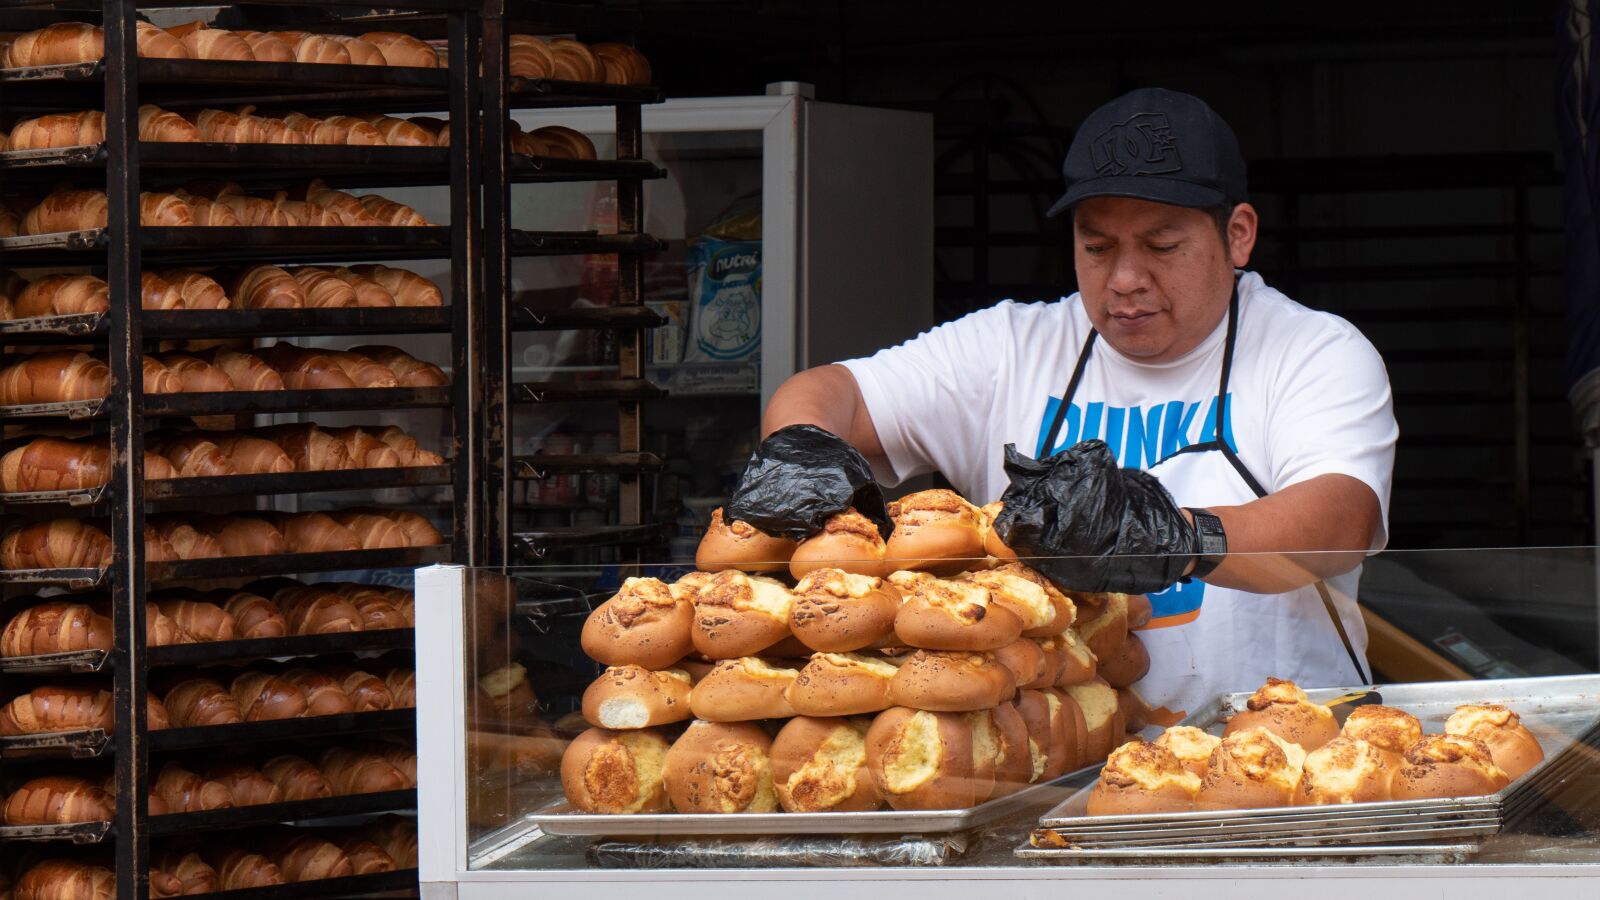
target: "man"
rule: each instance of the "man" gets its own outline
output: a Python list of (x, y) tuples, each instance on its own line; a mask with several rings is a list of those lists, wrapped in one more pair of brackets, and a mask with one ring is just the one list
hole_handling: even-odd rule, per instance
[(936, 469), (975, 504), (1007, 499), (997, 530), (1023, 556), (1077, 557), (1039, 566), (1068, 588), (1149, 590), (1156, 617), (1143, 635), (1154, 664), (1140, 688), (1150, 702), (1191, 710), (1218, 693), (1252, 689), (1270, 674), (1318, 687), (1367, 681), (1365, 629), (1354, 599), (1362, 557), (1383, 547), (1396, 429), (1384, 362), (1357, 330), (1339, 318), (1300, 306), (1244, 269), (1257, 239), (1257, 212), (1247, 201), (1245, 165), (1232, 130), (1203, 102), (1186, 94), (1148, 88), (1122, 96), (1094, 112), (1078, 131), (1063, 165), (1068, 191), (1050, 212), (1070, 215), (1079, 293), (1052, 303), (1000, 303), (872, 356), (798, 373), (777, 391), (763, 417), (764, 444), (729, 508), (736, 518), (761, 519), (761, 483), (787, 440), (806, 432), (805, 463), (828, 473), (850, 470), (828, 462), (860, 452), (886, 485)]

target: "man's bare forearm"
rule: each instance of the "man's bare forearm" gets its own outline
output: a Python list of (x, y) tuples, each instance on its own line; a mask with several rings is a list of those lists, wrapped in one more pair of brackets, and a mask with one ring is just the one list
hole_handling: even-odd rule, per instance
[(1223, 563), (1204, 579), (1207, 583), (1259, 593), (1283, 593), (1350, 570), (1362, 562), (1377, 531), (1381, 514), (1376, 495), (1366, 484), (1350, 476), (1334, 474), (1310, 479), (1249, 503), (1236, 506), (1211, 507), (1207, 510), (1221, 519), (1227, 537), (1229, 554)]
[(782, 428), (799, 424), (814, 425), (841, 437), (870, 459), (883, 457), (884, 452), (854, 376), (843, 366), (827, 365), (800, 372), (786, 380), (774, 394), (763, 415), (761, 431), (763, 438)]

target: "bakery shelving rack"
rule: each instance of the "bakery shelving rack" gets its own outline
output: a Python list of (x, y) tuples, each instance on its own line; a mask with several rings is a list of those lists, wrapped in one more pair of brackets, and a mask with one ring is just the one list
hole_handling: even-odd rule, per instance
[[(605, 546), (636, 547), (665, 543), (661, 527), (648, 523), (643, 476), (662, 467), (660, 458), (643, 451), (642, 404), (665, 393), (645, 378), (645, 330), (663, 324), (643, 300), (643, 256), (665, 246), (643, 231), (643, 182), (665, 176), (665, 170), (643, 157), (641, 107), (664, 100), (661, 90), (651, 86), (598, 85), (515, 77), (510, 72), (509, 35), (521, 33), (616, 34), (629, 28), (620, 15), (580, 4), (487, 0), (483, 8), (485, 289), (491, 297), (482, 345), (493, 354), (486, 368), (486, 504), (482, 532), (485, 564), (501, 566), (550, 558), (568, 548)], [(511, 289), (511, 259), (536, 256), (615, 253), (619, 260), (615, 304), (551, 313), (537, 311)], [(594, 160), (547, 159), (510, 153), (506, 128), (513, 110), (611, 106), (615, 110), (617, 142), (614, 158)], [(617, 451), (605, 454), (515, 456), (509, 451), (516, 404), (614, 403), (617, 410)], [(615, 182), (617, 189), (617, 232), (566, 236), (517, 229), (511, 218), (511, 185), (569, 181)], [(511, 347), (516, 331), (613, 330), (619, 334), (616, 377), (590, 381), (515, 381)], [(514, 517), (516, 484), (569, 474), (618, 476), (617, 525), (520, 528)]]
[[(137, 58), (135, 21), (140, 10), (190, 5), (162, 0), (104, 0), (82, 4), (9, 0), (0, 4), (0, 31), (33, 29), (57, 20), (100, 20), (106, 53), (99, 62), (0, 71), (0, 115), (14, 118), (52, 111), (99, 108), (106, 112), (106, 141), (93, 146), (0, 153), (0, 191), (40, 195), (59, 183), (104, 187), (110, 208), (106, 228), (62, 234), (0, 239), (0, 268), (90, 267), (103, 272), (112, 292), (108, 313), (0, 322), (0, 346), (94, 343), (108, 352), (112, 387), (105, 400), (0, 408), (0, 425), (37, 424), (83, 428), (111, 442), (114, 477), (100, 489), (0, 496), (0, 511), (7, 520), (85, 513), (110, 521), (112, 563), (100, 568), (0, 571), (0, 613), (16, 612), (12, 599), (44, 588), (109, 592), (114, 630), (112, 649), (0, 661), (7, 700), (20, 680), (110, 675), (116, 712), (114, 728), (0, 738), (5, 767), (78, 766), (108, 756), (116, 777), (116, 811), (112, 822), (0, 830), (0, 839), (112, 844), (119, 900), (148, 897), (152, 838), (415, 808), (414, 790), (156, 816), (147, 814), (151, 755), (413, 733), (416, 713), (406, 709), (149, 731), (144, 702), (152, 673), (174, 668), (332, 654), (407, 653), (415, 640), (409, 629), (146, 647), (144, 599), (148, 587), (180, 582), (419, 566), (449, 560), (476, 562), (484, 408), (473, 361), (481, 317), (480, 170), (474, 136), (481, 85), (478, 66), (479, 17), (475, 0), (397, 0), (385, 30), (438, 29), (449, 43), (449, 67), (436, 69), (320, 65), (313, 80), (299, 64)], [(447, 409), (452, 438), (446, 465), (404, 469), (229, 476), (149, 482), (142, 479), (146, 423), (201, 415)], [(448, 543), (431, 547), (147, 563), (143, 537), (146, 506), (217, 499), (446, 485), (451, 487)], [(446, 388), (143, 395), (141, 355), (157, 340), (432, 333), (450, 336), (452, 383)], [(141, 311), (141, 267), (249, 262), (306, 263), (337, 261), (449, 260), (451, 304), (435, 309)], [(449, 184), (451, 225), (408, 228), (165, 228), (140, 226), (139, 192), (182, 184), (197, 175), (235, 180), (249, 189), (316, 177), (340, 188)], [(419, 148), (148, 143), (137, 140), (136, 110), (142, 101), (173, 109), (251, 105), (311, 112), (451, 110), (451, 147)], [(415, 889), (415, 869), (223, 892), (229, 898), (287, 900)], [(271, 5), (308, 9), (332, 4), (302, 0)], [(565, 235), (540, 236), (557, 248)]]

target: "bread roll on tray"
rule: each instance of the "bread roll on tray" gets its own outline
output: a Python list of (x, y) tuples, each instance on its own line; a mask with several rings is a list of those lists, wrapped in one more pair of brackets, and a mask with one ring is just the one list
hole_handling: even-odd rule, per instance
[(1545, 758), (1537, 739), (1522, 723), (1518, 714), (1501, 705), (1462, 705), (1447, 719), (1445, 733), (1474, 738), (1483, 742), (1489, 749), (1494, 762), (1513, 781), (1528, 771)]
[(1191, 726), (1175, 726), (1166, 729), (1153, 743), (1172, 753), (1187, 770), (1201, 777), (1206, 773), (1210, 758), (1221, 742), (1221, 738)]
[(991, 654), (979, 652), (937, 651), (918, 650), (900, 664), (889, 685), (889, 696), (894, 705), (934, 711), (968, 711), (992, 707), (1013, 698), (1016, 691), (1015, 679), (1011, 672)]
[(585, 690), (582, 699), (583, 718), (596, 727), (616, 730), (650, 728), (692, 718), (689, 701), (692, 684), (689, 674), (681, 669), (653, 671), (637, 666), (611, 666)]
[(1098, 610), (1086, 615), (1081, 608), (1074, 628), (1097, 659), (1110, 658), (1125, 640), (1129, 631), (1129, 595), (1117, 593), (1095, 595), (1090, 602), (1098, 604)]
[(1493, 794), (1510, 783), (1509, 775), (1494, 762), (1490, 748), (1477, 738), (1453, 734), (1425, 735), (1407, 750), (1392, 783), (1393, 800), (1402, 800), (1478, 796)]
[(772, 741), (760, 727), (747, 723), (725, 723), (694, 721), (665, 753), (662, 770), (665, 788), (674, 809), (683, 813), (715, 813), (774, 812), (778, 807), (770, 755)]
[(0, 822), (10, 826), (41, 826), (112, 820), (115, 810), (115, 798), (90, 781), (80, 777), (67, 775), (48, 775), (29, 779), (14, 789), (0, 808)]
[(885, 561), (887, 546), (876, 524), (855, 510), (851, 509), (829, 518), (821, 531), (801, 542), (790, 557), (789, 569), (792, 576), (797, 579), (818, 568), (835, 568), (856, 574), (882, 576), (887, 574), (890, 568)]
[(1362, 740), (1372, 745), (1387, 756), (1392, 766), (1398, 768), (1405, 751), (1423, 737), (1423, 730), (1420, 722), (1415, 716), (1403, 710), (1383, 705), (1369, 704), (1351, 710), (1340, 732), (1343, 735)]
[(1196, 808), (1207, 810), (1281, 807), (1294, 803), (1307, 752), (1297, 744), (1285, 740), (1262, 726), (1226, 734), (1213, 754), (1196, 796)]
[(805, 716), (832, 717), (877, 713), (895, 704), (891, 701), (891, 687), (898, 669), (897, 663), (881, 656), (852, 653), (815, 653), (786, 690), (786, 698), (796, 714)]
[(799, 675), (797, 670), (773, 665), (752, 656), (721, 661), (706, 675), (693, 685), (689, 698), (690, 709), (696, 717), (713, 722), (732, 722), (791, 717), (796, 712), (785, 696)]
[(1319, 805), (1385, 801), (1390, 800), (1395, 767), (1385, 753), (1367, 742), (1341, 734), (1307, 755), (1294, 801), (1298, 805)]
[(1137, 741), (1124, 744), (1111, 753), (1088, 799), (1089, 816), (1186, 812), (1192, 809), (1202, 780), (1185, 767), (1177, 757), (1165, 748), (1151, 742)]
[(898, 588), (882, 578), (847, 573), (839, 569), (825, 568), (812, 571), (800, 579), (793, 592), (788, 621), (789, 632), (803, 644), (815, 651), (843, 653), (877, 645), (894, 634), (894, 623), (903, 599)]
[(992, 603), (1008, 609), (1023, 622), (1023, 637), (1044, 637), (1061, 633), (1074, 624), (1077, 610), (1072, 600), (1036, 571), (1014, 562), (992, 569), (975, 571), (961, 575), (961, 580), (971, 581), (988, 589)]
[(612, 814), (656, 813), (669, 811), (669, 804), (662, 773), (670, 746), (654, 729), (617, 731), (595, 728), (583, 733), (569, 744), (561, 759), (560, 772), (564, 794), (574, 809), (582, 812)]
[(1083, 713), (1086, 728), (1085, 751), (1089, 756), (1084, 763), (1102, 761), (1122, 739), (1125, 729), (1122, 721), (1119, 699), (1114, 689), (1099, 678), (1091, 681), (1059, 689), (1075, 701)]
[(709, 659), (731, 659), (760, 653), (789, 635), (789, 619), (793, 597), (781, 582), (760, 576), (750, 576), (735, 569), (717, 573), (696, 592), (691, 638), (695, 649)]
[(648, 669), (668, 668), (693, 650), (692, 629), (695, 605), (687, 599), (675, 597), (668, 586), (654, 578), (629, 578), (624, 582), (620, 591), (602, 604), (586, 620), (581, 636), (581, 648), (592, 658), (606, 665), (638, 665)]
[(868, 765), (878, 789), (891, 807), (901, 810), (966, 808), (974, 804), (972, 732), (966, 718), (960, 714), (917, 710), (895, 707), (877, 715), (867, 734)]
[(1307, 751), (1315, 750), (1338, 735), (1340, 728), (1330, 708), (1308, 700), (1304, 691), (1291, 681), (1270, 678), (1251, 696), (1245, 709), (1230, 717), (1223, 735), (1258, 727), (1265, 728), (1286, 740), (1298, 744)]
[(90, 605), (57, 600), (49, 600), (24, 608), (12, 616), (0, 634), (0, 657), (19, 657), (84, 650), (110, 650), (113, 637), (113, 624), (110, 618), (97, 612)]
[(977, 508), (950, 490), (934, 489), (909, 494), (889, 504), (888, 511), (895, 526), (886, 543), (886, 556), (890, 564), (898, 569), (935, 571), (947, 575), (953, 575), (974, 567), (984, 558), (981, 514)]
[(280, 802), (284, 800), (282, 788), (253, 766), (238, 762), (218, 762), (205, 769), (202, 775), (206, 780), (221, 784), (227, 787), (237, 806), (246, 806)]
[(991, 716), (995, 744), (994, 783), (991, 799), (1010, 795), (1034, 781), (1033, 760), (1026, 723), (1017, 708), (1009, 703), (1003, 703), (986, 712)]
[(1100, 677), (1114, 688), (1128, 688), (1148, 674), (1151, 663), (1149, 653), (1142, 640), (1136, 633), (1130, 633), (1118, 649), (1107, 658), (1100, 661), (1097, 671)]
[(1080, 733), (1076, 722), (1058, 695), (1035, 690), (1024, 690), (1019, 692), (1013, 706), (1023, 720), (1029, 741), (1031, 775), (1030, 784), (1048, 781), (1077, 768), (1080, 760)]
[(302, 757), (291, 755), (281, 755), (267, 760), (261, 767), (261, 773), (278, 787), (285, 801), (291, 801), (322, 798), (333, 796), (333, 789), (320, 769)]
[(815, 717), (800, 716), (789, 720), (773, 739), (770, 751), (773, 784), (780, 806), (787, 812), (846, 812), (869, 811), (880, 808), (883, 802), (867, 764), (866, 741), (870, 720), (865, 718)]
[(908, 594), (896, 617), (894, 631), (901, 642), (914, 647), (937, 650), (972, 651), (994, 650), (1016, 641), (1021, 636), (1022, 622), (1010, 609), (993, 602), (988, 589), (974, 582), (938, 579), (931, 579), (918, 584)]
[(737, 569), (749, 572), (783, 572), (788, 570), (790, 560), (799, 542), (767, 535), (745, 522), (724, 520), (722, 506), (712, 510), (710, 525), (697, 548), (695, 560), (696, 568), (708, 572)]

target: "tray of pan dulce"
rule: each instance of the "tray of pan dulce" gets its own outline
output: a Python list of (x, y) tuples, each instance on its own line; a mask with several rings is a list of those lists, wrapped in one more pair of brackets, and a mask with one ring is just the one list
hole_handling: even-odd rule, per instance
[(1467, 857), (1483, 839), (1546, 806), (1593, 802), (1590, 776), (1600, 768), (1600, 675), (1390, 685), (1303, 691), (1291, 682), (1273, 679), (1253, 694), (1225, 694), (1152, 741), (1133, 741), (1114, 750), (1097, 779), (1046, 814), (1017, 856), (1068, 860), (1266, 858), (1371, 855)]
[(564, 798), (525, 817), (548, 834), (613, 836), (935, 833), (970, 829), (1025, 812), (1030, 818), (1070, 793), (1114, 747), (1154, 716), (1132, 689), (1150, 666), (1137, 630), (1151, 615), (1143, 596), (1064, 593), (992, 538), (993, 508), (981, 510), (948, 490), (909, 495), (891, 506), (892, 533), (852, 510), (834, 517), (818, 535), (800, 542), (777, 539), (717, 513), (695, 559), (698, 571), (671, 583), (632, 578), (590, 614), (581, 636), (585, 653), (608, 668), (585, 690), (581, 709), (591, 727), (567, 746), (560, 766)]

